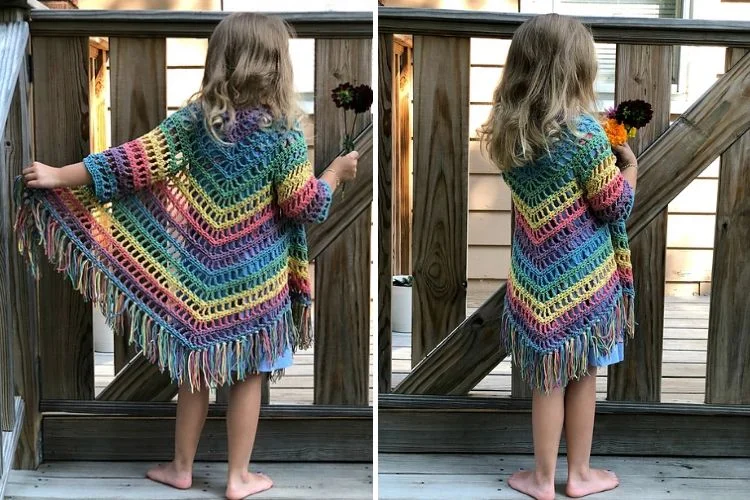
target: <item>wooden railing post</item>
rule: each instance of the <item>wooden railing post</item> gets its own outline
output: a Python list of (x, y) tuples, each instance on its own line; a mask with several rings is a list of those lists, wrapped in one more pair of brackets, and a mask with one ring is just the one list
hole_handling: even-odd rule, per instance
[[(705, 403), (734, 404), (750, 404), (750, 377), (748, 373), (750, 362), (750, 314), (748, 310), (747, 292), (750, 287), (750, 181), (750, 132), (746, 132), (721, 157), (713, 263), (707, 358)], [(726, 63), (728, 70), (750, 51), (746, 49), (728, 49)]]
[[(55, 166), (62, 166), (79, 161), (89, 153), (88, 37), (32, 37), (34, 88), (34, 123), (35, 155), (37, 160)], [(81, 294), (72, 287), (68, 278), (43, 259), (40, 263), (42, 277), (39, 283), (39, 344), (42, 399), (71, 399), (86, 400), (94, 398), (94, 367), (91, 305), (85, 302)]]
[[(631, 244), (631, 254), (635, 282), (636, 304), (636, 339), (627, 343), (624, 362), (611, 366), (608, 372), (608, 399), (659, 402), (661, 395), (662, 352), (664, 315), (665, 271), (667, 232), (667, 209), (665, 208), (649, 224)], [(638, 133), (637, 138), (631, 141), (631, 147), (638, 156), (669, 127), (671, 91), (671, 46), (636, 45), (617, 45), (615, 103), (630, 99), (642, 99), (652, 104), (654, 113), (653, 121)]]
[[(315, 342), (314, 400), (315, 404), (340, 404), (367, 405), (369, 397), (369, 374), (370, 246), (371, 210), (365, 210), (344, 232), (319, 255), (316, 261), (315, 294)], [(343, 82), (371, 84), (372, 40), (336, 39), (316, 39), (315, 52), (315, 173), (320, 174), (341, 149), (344, 126), (343, 116), (331, 100), (331, 90)], [(371, 122), (371, 115), (367, 112), (360, 121), (355, 136)], [(341, 202), (342, 196), (340, 192), (335, 196), (334, 203)]]
[(387, 393), (391, 391), (392, 369), (391, 279), (393, 273), (392, 220), (393, 132), (393, 95), (395, 83), (393, 35), (379, 35), (379, 43), (378, 100), (380, 121), (378, 159), (378, 266), (378, 351), (379, 355), (378, 378), (378, 393)]
[[(166, 116), (167, 109), (166, 96), (166, 38), (126, 38), (112, 37), (110, 41), (110, 61), (112, 145), (119, 145), (146, 133), (160, 123)], [(114, 344), (114, 363), (115, 373), (119, 372), (136, 354), (135, 349), (128, 345), (128, 335), (115, 335)]]
[(414, 196), (412, 247), (413, 271), (412, 365), (416, 364), (439, 343), (447, 332), (460, 324), (466, 316), (468, 195), (468, 175), (470, 38), (419, 36), (414, 38)]

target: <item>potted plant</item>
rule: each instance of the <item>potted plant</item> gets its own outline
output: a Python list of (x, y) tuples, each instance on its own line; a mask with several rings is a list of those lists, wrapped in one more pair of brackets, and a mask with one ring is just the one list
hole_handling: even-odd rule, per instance
[(405, 333), (411, 333), (412, 329), (412, 293), (413, 277), (408, 275), (398, 275), (393, 277), (393, 281), (391, 307), (391, 312), (392, 330), (396, 332)]

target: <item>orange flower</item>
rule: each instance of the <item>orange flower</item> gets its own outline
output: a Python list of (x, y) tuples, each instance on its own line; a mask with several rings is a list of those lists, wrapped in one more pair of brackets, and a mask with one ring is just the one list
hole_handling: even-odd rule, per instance
[(614, 146), (624, 145), (628, 138), (628, 133), (624, 125), (611, 118), (604, 121), (603, 126), (605, 132), (610, 142)]

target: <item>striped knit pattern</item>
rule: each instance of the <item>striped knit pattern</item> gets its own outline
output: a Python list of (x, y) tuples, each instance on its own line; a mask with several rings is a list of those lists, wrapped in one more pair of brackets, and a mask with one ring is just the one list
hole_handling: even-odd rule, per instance
[(547, 392), (587, 374), (589, 350), (594, 350), (597, 355), (607, 355), (628, 335), (633, 336), (633, 277), (625, 223), (633, 205), (633, 191), (618, 170), (607, 137), (597, 121), (587, 115), (580, 118), (577, 134), (566, 133), (565, 137), (552, 145), (550, 153), (531, 164), (512, 169), (503, 175), (511, 189), (515, 212), (511, 264), (502, 322), (503, 338), (523, 378), (533, 387)]
[(173, 114), (152, 131), (135, 140), (83, 159), (94, 185), (73, 189), (41, 190), (25, 189), (19, 178), (15, 186), (19, 210), (16, 223), (19, 248), (32, 262), (32, 272), (37, 276), (37, 250), (42, 248), (55, 267), (69, 276), (74, 286), (97, 304), (115, 331), (127, 334), (132, 343), (178, 383), (190, 383), (192, 388), (229, 384), (257, 372), (262, 359), (272, 364), (287, 350), (307, 347), (311, 342), (309, 308), (311, 301), (304, 223), (324, 221), (331, 201), (330, 187), (314, 178), (303, 134), (272, 123), (265, 109), (240, 110), (224, 144), (215, 141), (205, 129), (198, 106), (190, 106)]

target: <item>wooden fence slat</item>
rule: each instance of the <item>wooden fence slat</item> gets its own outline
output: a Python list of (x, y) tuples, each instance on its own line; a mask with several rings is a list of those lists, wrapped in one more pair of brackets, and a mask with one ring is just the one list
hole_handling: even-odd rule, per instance
[[(727, 149), (734, 139), (750, 130), (750, 113), (745, 105), (750, 89), (750, 55), (746, 55), (712, 87), (658, 139), (639, 158), (640, 173), (635, 206), (628, 223), (628, 235), (632, 243), (653, 218), (666, 208), (671, 201), (714, 159)], [(448, 335), (438, 348), (429, 353), (398, 386), (394, 392), (413, 394), (465, 394), (492, 370), (506, 355), (498, 334), (505, 290), (503, 285), (477, 310), (458, 327)]]
[(416, 364), (441, 341), (446, 332), (460, 324), (466, 314), (468, 197), (468, 139), (470, 44), (469, 38), (425, 37), (419, 36), (414, 38), (414, 201), (412, 246), (413, 272), (412, 363)]
[(378, 393), (387, 393), (391, 391), (392, 363), (391, 292), (393, 268), (392, 197), (393, 156), (394, 146), (392, 114), (396, 72), (394, 66), (394, 43), (392, 35), (379, 35), (379, 47), (378, 98), (380, 125), (379, 131), (378, 186), (378, 336)]
[[(750, 204), (750, 132), (747, 132), (725, 151), (721, 158), (713, 263), (706, 375), (706, 403), (750, 404), (750, 379), (747, 368), (750, 361), (750, 312), (747, 307), (747, 291), (750, 287)], [(750, 49), (727, 49), (727, 69), (738, 62)]]
[[(167, 107), (166, 98), (166, 38), (122, 38), (112, 37), (110, 41), (111, 101), (112, 145), (118, 145), (140, 136), (152, 129), (166, 118)], [(114, 345), (114, 361), (115, 373), (119, 372), (136, 354), (135, 347), (128, 345), (128, 336), (115, 334)]]
[[(12, 246), (4, 267), (7, 273), (7, 283), (13, 283), (12, 289), (3, 293), (7, 304), (13, 305), (13, 321), (10, 325), (13, 342), (13, 350), (15, 391), (23, 400), (25, 416), (23, 420), (19, 438), (20, 444), (16, 454), (16, 467), (24, 469), (35, 469), (41, 461), (41, 421), (39, 409), (38, 332), (39, 323), (38, 318), (37, 284), (28, 272), (27, 264), (18, 253), (13, 233), (9, 230), (0, 232), (12, 238), (3, 242), (3, 247)], [(32, 161), (32, 150), (31, 109), (29, 99), (29, 79), (27, 65), (22, 65), (13, 102), (8, 117), (5, 140), (8, 149), (3, 157), (6, 167), (0, 170), (8, 175), (2, 180), (3, 188), (0, 200), (12, 200), (10, 180), (21, 173), (22, 169)], [(16, 206), (3, 207), (1, 217), (14, 217)]]
[[(36, 38), (32, 39), (34, 87), (34, 129), (36, 160), (55, 166), (60, 166), (81, 161), (89, 152), (88, 53), (88, 39), (84, 37), (62, 37)], [(91, 305), (85, 302), (79, 292), (75, 291), (67, 277), (57, 271), (45, 260), (40, 263), (42, 275), (39, 285), (39, 343), (41, 382), (41, 398), (94, 399), (94, 367)]]
[[(315, 306), (315, 344), (314, 403), (368, 405), (369, 375), (370, 247), (371, 213), (367, 209), (316, 259)], [(372, 40), (349, 40), (317, 39), (315, 47), (315, 172), (321, 173), (340, 150), (344, 129), (343, 113), (336, 108), (330, 96), (330, 91), (342, 82), (371, 83)], [(355, 135), (371, 122), (371, 115), (367, 113), (360, 117)], [(334, 204), (343, 197), (340, 191), (335, 197)]]
[[(638, 239), (632, 242), (630, 249), (635, 281), (636, 304), (636, 340), (627, 343), (624, 361), (610, 367), (608, 371), (608, 400), (660, 401), (661, 392), (662, 354), (664, 311), (666, 245), (667, 241), (667, 209), (665, 208), (641, 232)], [(669, 127), (671, 92), (671, 70), (672, 46), (617, 45), (615, 103), (630, 99), (641, 99), (652, 104), (654, 115), (651, 123), (639, 132), (637, 137), (629, 142), (635, 154), (639, 155)]]

